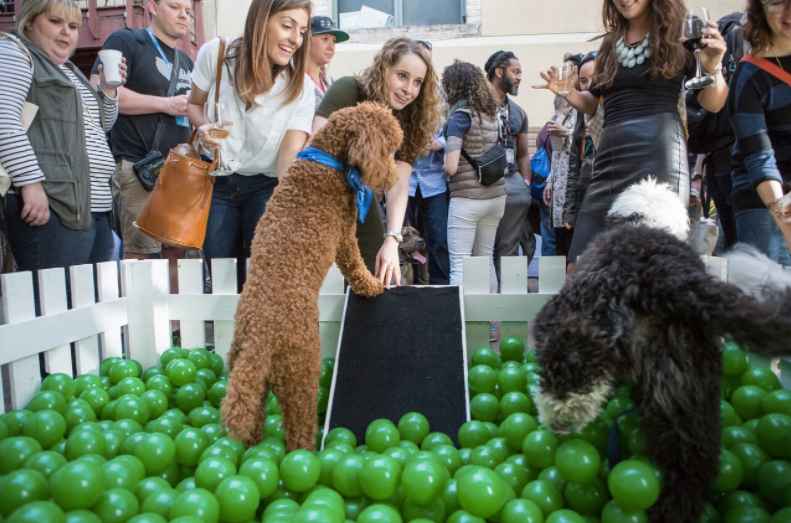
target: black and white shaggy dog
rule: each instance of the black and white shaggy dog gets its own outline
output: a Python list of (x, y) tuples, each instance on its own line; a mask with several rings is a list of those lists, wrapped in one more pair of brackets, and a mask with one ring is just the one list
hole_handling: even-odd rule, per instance
[(720, 449), (720, 414), (721, 346), (724, 337), (735, 340), (751, 351), (769, 356), (791, 353), (791, 290), (766, 294), (759, 300), (708, 274), (703, 263), (686, 242), (687, 212), (677, 195), (651, 180), (630, 188), (615, 202), (608, 218), (608, 227), (582, 255), (578, 267), (561, 292), (550, 300), (537, 316), (535, 336), (538, 362), (543, 369), (536, 397), (541, 422), (556, 433), (578, 432), (596, 417), (618, 381), (633, 382), (633, 401), (641, 411), (646, 453), (665, 471), (662, 495), (648, 513), (652, 522), (681, 523), (697, 521), (717, 474)]

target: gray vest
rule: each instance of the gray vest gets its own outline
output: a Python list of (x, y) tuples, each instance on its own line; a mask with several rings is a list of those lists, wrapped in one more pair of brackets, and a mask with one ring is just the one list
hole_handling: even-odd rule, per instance
[[(86, 144), (82, 100), (78, 89), (59, 67), (47, 55), (22, 36), (20, 39), (33, 56), (34, 74), (27, 97), (27, 101), (38, 106), (38, 112), (27, 133), (40, 167), (46, 179), (42, 184), (52, 210), (58, 217), (62, 225), (71, 229), (89, 230), (91, 226), (91, 197), (90, 168)], [(91, 87), (89, 82), (71, 61), (65, 64), (96, 97), (103, 118), (103, 99)]]
[[(450, 187), (451, 197), (462, 197), (474, 199), (489, 199), (505, 195), (505, 180), (502, 178), (492, 185), (487, 187), (480, 184), (475, 169), (461, 156), (459, 160), (457, 172), (450, 180)], [(499, 123), (496, 117), (492, 118), (484, 114), (480, 114), (480, 120), (478, 114), (472, 114), (469, 109), (458, 109), (471, 115), (471, 127), (463, 139), (463, 148), (473, 158), (482, 154), (499, 143)]]

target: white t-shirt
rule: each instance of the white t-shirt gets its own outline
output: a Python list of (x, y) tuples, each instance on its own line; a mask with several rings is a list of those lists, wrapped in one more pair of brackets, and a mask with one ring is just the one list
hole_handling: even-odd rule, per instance
[[(285, 72), (278, 76), (271, 91), (255, 98), (258, 106), (245, 111), (245, 104), (236, 93), (232, 69), (224, 66), (220, 86), (220, 102), (227, 104), (233, 124), (230, 136), (222, 142), (221, 153), (224, 160), (233, 171), (242, 175), (264, 174), (273, 177), (277, 175), (277, 154), (285, 133), (290, 130), (300, 131), (310, 135), (315, 103), (314, 84), (305, 80), (302, 93), (290, 105), (284, 105), (286, 98), (287, 78)], [(214, 100), (216, 74), (220, 40), (215, 38), (200, 48), (191, 79), (198, 88), (209, 93), (208, 101)], [(226, 50), (234, 40), (227, 39)], [(207, 156), (212, 157), (212, 153), (204, 152)]]

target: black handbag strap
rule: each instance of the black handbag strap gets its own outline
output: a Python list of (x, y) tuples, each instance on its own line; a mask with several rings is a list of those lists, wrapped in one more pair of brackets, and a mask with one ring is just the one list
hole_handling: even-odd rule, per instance
[[(177, 47), (174, 47), (174, 61), (167, 93), (167, 97), (173, 96), (179, 76), (179, 51)], [(158, 150), (164, 130), (165, 122), (160, 113), (156, 133), (151, 148), (148, 149), (149, 153)], [(148, 148), (144, 137), (136, 123), (131, 119), (133, 125), (140, 138), (143, 143), (144, 147)]]
[(461, 154), (465, 159), (474, 169), (478, 168), (477, 162), (462, 148), (461, 150)]

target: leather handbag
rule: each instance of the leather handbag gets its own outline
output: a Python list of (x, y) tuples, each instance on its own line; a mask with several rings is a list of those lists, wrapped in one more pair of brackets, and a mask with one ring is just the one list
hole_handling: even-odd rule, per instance
[[(205, 239), (214, 185), (214, 177), (209, 174), (216, 169), (217, 161), (209, 162), (203, 161), (193, 145), (197, 133), (196, 129), (192, 134), (187, 144), (182, 144), (170, 150), (154, 188), (135, 225), (146, 234), (167, 246), (190, 249), (202, 249)], [(215, 102), (219, 99), (221, 77), (226, 45), (225, 39), (221, 39), (217, 63)]]

